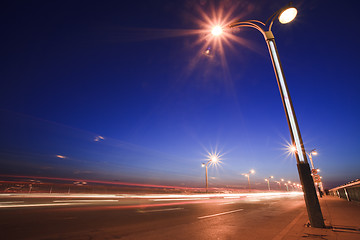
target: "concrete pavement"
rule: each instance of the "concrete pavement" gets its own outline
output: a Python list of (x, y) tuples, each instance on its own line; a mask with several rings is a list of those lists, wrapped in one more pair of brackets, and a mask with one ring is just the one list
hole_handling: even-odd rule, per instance
[(302, 213), (301, 213), (291, 222), (284, 228), (281, 233), (271, 240), (280, 240), (282, 239), (287, 240), (312, 239), (343, 240), (360, 240), (360, 202), (349, 202), (343, 199), (331, 196), (325, 196), (319, 199), (322, 211), (325, 221), (326, 229), (312, 228), (308, 226), (308, 217), (305, 209)]

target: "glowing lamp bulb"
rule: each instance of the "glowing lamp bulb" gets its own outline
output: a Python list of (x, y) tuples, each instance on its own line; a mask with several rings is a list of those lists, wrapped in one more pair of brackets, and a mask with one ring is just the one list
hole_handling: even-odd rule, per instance
[(290, 146), (289, 150), (294, 153), (295, 151), (296, 153), (297, 149), (296, 147), (292, 145), (293, 146)]
[(217, 156), (212, 156), (211, 159), (212, 162), (217, 162), (218, 160)]
[(289, 8), (285, 10), (279, 15), (279, 19), (280, 23), (285, 24), (286, 24), (294, 20), (297, 14), (297, 12), (296, 8), (292, 7), (290, 8)]
[(218, 36), (222, 34), (223, 31), (221, 27), (220, 26), (216, 26), (212, 29), (211, 33), (215, 36)]

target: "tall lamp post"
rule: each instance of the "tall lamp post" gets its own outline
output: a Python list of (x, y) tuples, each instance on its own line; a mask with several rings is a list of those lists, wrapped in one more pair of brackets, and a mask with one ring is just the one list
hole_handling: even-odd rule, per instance
[(255, 172), (256, 171), (252, 169), (247, 173), (241, 175), (243, 175), (248, 178), (248, 183), (249, 193), (251, 191), (250, 178), (250, 174), (254, 174)]
[[(248, 27), (256, 29), (261, 32), (264, 37), (268, 47), (274, 70), (281, 96), (289, 127), (292, 143), (297, 148), (295, 153), (299, 175), (303, 188), (304, 196), (311, 227), (321, 228), (325, 228), (323, 217), (311, 174), (299, 128), (285, 78), (275, 42), (275, 39), (271, 29), (275, 19), (278, 18), (281, 23), (285, 24), (290, 22), (297, 16), (297, 10), (289, 4), (289, 5), (280, 9), (276, 12), (264, 23), (260, 21), (256, 20), (241, 21), (235, 22), (229, 25), (230, 28), (237, 28)], [(213, 31), (213, 35), (218, 35), (219, 31)]]
[(218, 162), (218, 156), (214, 154), (212, 155), (211, 155), (209, 160), (205, 163), (202, 163), (202, 167), (205, 167), (205, 175), (206, 189), (206, 193), (208, 193), (208, 166), (211, 162), (212, 163), (214, 164)]

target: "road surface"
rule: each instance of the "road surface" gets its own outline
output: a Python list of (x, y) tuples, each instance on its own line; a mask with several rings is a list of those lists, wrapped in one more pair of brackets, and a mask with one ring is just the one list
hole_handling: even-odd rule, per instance
[(303, 214), (305, 206), (302, 194), (269, 194), (241, 194), (163, 195), (51, 195), (34, 194), (28, 195), (16, 195), (12, 194), (0, 195), (0, 219), (1, 239), (69, 239), (73, 240), (90, 239), (248, 239), (280, 239), (285, 229), (291, 228), (291, 222)]

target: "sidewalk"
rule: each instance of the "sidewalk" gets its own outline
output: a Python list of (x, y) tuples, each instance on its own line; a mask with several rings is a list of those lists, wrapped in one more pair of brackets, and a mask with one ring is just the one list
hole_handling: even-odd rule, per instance
[(307, 226), (308, 218), (306, 211), (294, 220), (294, 224), (290, 227), (286, 233), (284, 233), (281, 239), (288, 240), (310, 239), (345, 240), (360, 240), (360, 202), (349, 202), (343, 199), (331, 196), (325, 196), (319, 199), (326, 226), (326, 229), (312, 228)]

